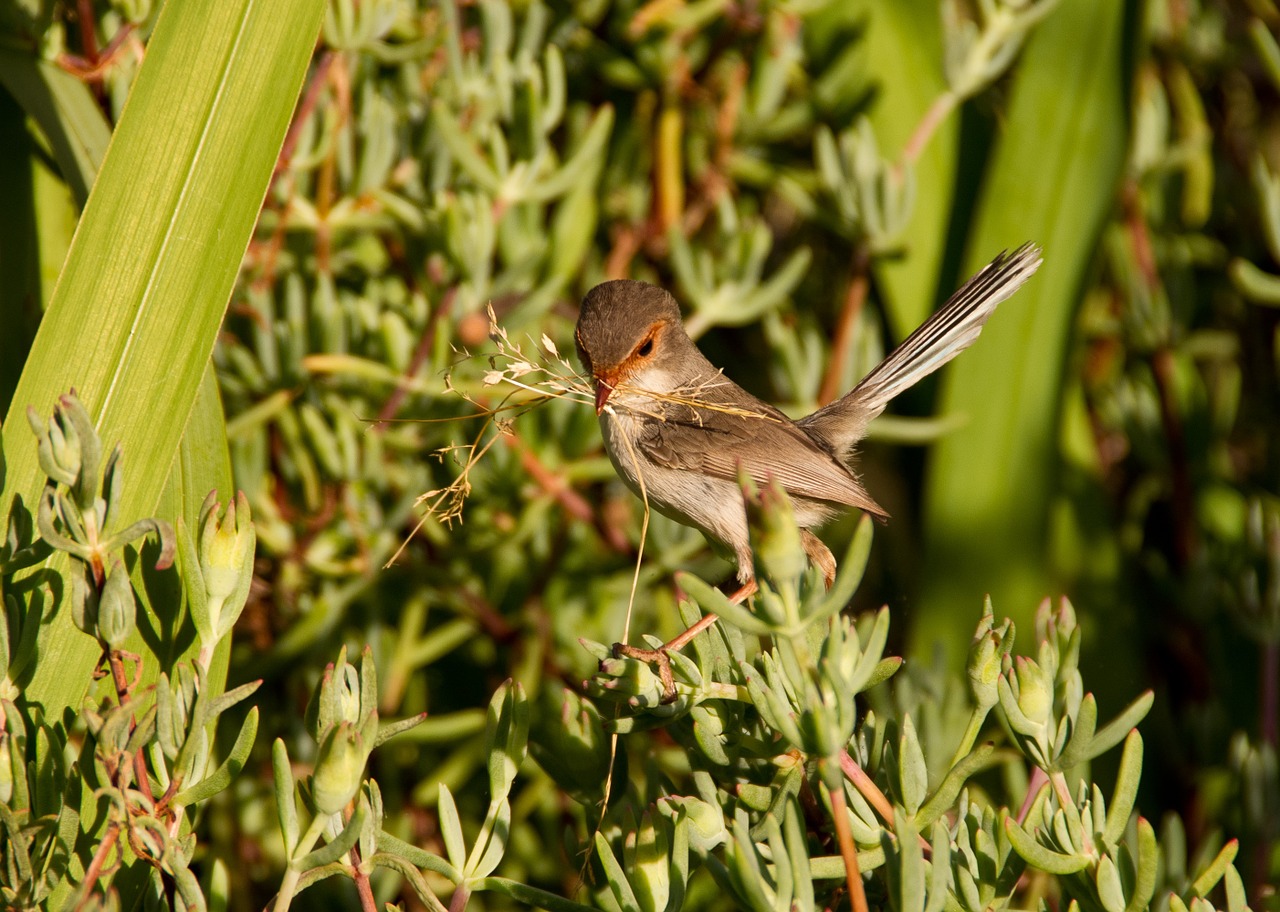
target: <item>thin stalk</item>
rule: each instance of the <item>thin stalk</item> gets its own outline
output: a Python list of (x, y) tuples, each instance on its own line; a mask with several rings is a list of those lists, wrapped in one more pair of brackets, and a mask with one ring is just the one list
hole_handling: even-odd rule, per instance
[(900, 160), (893, 173), (900, 181), (908, 169), (919, 159), (930, 140), (941, 125), (956, 107), (961, 97), (951, 90), (946, 90), (935, 99), (917, 125), (903, 149)]
[(90, 865), (86, 871), (85, 876), (80, 888), (80, 897), (74, 908), (78, 911), (88, 905), (93, 888), (100, 876), (110, 855), (118, 840), (121, 828), (120, 822), (114, 821), (109, 824), (102, 840), (99, 844)]
[(1027, 791), (1022, 804), (1015, 819), (1020, 824), (1024, 823), (1036, 796), (1042, 787), (1048, 780), (1048, 776), (1040, 767), (1034, 767)]
[(869, 285), (868, 270), (870, 263), (870, 252), (865, 242), (856, 246), (850, 270), (851, 274), (849, 287), (846, 293), (836, 330), (831, 356), (821, 382), (817, 398), (818, 406), (826, 405), (841, 395), (841, 369), (848, 361), (853, 346), (854, 330), (866, 299)]
[[(892, 803), (847, 751), (842, 751), (840, 757), (840, 765), (843, 773), (886, 823), (892, 828), (894, 818)], [(922, 846), (927, 852), (931, 851), (931, 845), (922, 833), (919, 837)]]
[(842, 786), (837, 780), (837, 787), (829, 790), (831, 797), (834, 824), (841, 855), (845, 866), (847, 887), (853, 912), (870, 912), (863, 886), (857, 859), (857, 853), (848, 820), (848, 813)]
[(846, 751), (842, 751), (840, 757), (840, 763), (843, 773), (883, 819), (891, 825), (893, 820), (893, 808), (888, 799), (853, 758)]
[(954, 767), (971, 752), (991, 707), (975, 706), (970, 715), (965, 732), (951, 760), (950, 767)]
[(458, 885), (451, 898), (449, 906), (449, 912), (462, 912), (466, 907), (469, 901), (470, 891), (465, 883)]
[(271, 908), (272, 912), (287, 912), (300, 879), (303, 872), (294, 864), (307, 854), (318, 839), (325, 824), (326, 816), (318, 813), (312, 820), (296, 849), (282, 880), (280, 889)]
[(377, 903), (373, 893), (370, 879), (362, 865), (358, 846), (352, 848), (351, 853), (353, 862), (352, 867), (352, 875), (356, 885), (362, 912), (377, 912)]

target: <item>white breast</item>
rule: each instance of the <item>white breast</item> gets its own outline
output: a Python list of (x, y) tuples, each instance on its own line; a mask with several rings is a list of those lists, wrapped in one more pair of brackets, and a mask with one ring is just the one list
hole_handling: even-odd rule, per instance
[(628, 488), (664, 515), (697, 528), (714, 541), (738, 556), (749, 553), (746, 518), (741, 496), (736, 483), (703, 475), (693, 471), (673, 469), (655, 464), (642, 453), (635, 442), (644, 420), (623, 411), (607, 409), (600, 417), (602, 436), (611, 461)]
[[(640, 450), (637, 440), (648, 421), (661, 420), (663, 403), (639, 390), (671, 391), (676, 385), (663, 371), (650, 370), (633, 378), (631, 390), (622, 385), (610, 397), (609, 404), (599, 418), (605, 448), (616, 470), (630, 490), (664, 515), (697, 528), (713, 542), (732, 554), (737, 563), (739, 580), (745, 582), (753, 577), (753, 569), (746, 517), (741, 491), (736, 481), (708, 476), (693, 470), (673, 469), (653, 462)], [(819, 525), (837, 511), (830, 502), (793, 497), (796, 520), (803, 529)]]

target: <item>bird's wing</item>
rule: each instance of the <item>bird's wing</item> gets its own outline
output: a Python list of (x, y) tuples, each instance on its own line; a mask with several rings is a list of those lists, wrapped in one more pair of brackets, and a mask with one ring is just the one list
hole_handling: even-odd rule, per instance
[(829, 452), (782, 413), (751, 396), (750, 414), (739, 414), (704, 408), (669, 410), (664, 418), (647, 420), (637, 440), (640, 450), (654, 463), (668, 468), (692, 471), (727, 480), (736, 480), (740, 468), (759, 483), (774, 479), (790, 495), (845, 504), (880, 517), (888, 515), (861, 486), (855, 476)]

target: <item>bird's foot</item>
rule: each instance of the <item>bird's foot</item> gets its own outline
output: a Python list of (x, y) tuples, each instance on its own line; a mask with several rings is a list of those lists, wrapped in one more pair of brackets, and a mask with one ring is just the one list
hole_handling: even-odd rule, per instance
[[(716, 614), (708, 614), (679, 635), (657, 649), (647, 649), (620, 643), (613, 643), (612, 652), (615, 657), (623, 657), (635, 659), (655, 666), (663, 687), (663, 694), (660, 701), (664, 706), (676, 701), (677, 695), (669, 654), (682, 648), (690, 642), (699, 634), (714, 624), (718, 618)], [(732, 603), (740, 603), (757, 591), (758, 587), (754, 578), (743, 585), (728, 597)]]
[(664, 690), (660, 702), (664, 705), (669, 705), (677, 699), (677, 693), (668, 650), (669, 646), (665, 645), (657, 649), (647, 649), (614, 642), (612, 649), (615, 658), (631, 658), (655, 666)]

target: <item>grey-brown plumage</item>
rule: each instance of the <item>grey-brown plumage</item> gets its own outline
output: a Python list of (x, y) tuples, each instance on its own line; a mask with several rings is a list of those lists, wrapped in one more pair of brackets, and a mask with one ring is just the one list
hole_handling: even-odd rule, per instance
[(666, 290), (639, 281), (615, 280), (594, 287), (583, 301), (575, 336), (580, 360), (596, 381), (596, 402), (606, 449), (625, 483), (665, 515), (694, 526), (735, 556), (740, 581), (747, 585), (755, 578), (744, 507), (737, 480), (740, 468), (757, 481), (776, 480), (792, 497), (808, 554), (829, 578), (834, 572), (834, 558), (810, 530), (843, 509), (855, 508), (883, 518), (888, 515), (865, 491), (851, 465), (852, 454), (870, 422), (895, 395), (924, 378), (971, 344), (996, 306), (1018, 289), (1040, 264), (1040, 249), (1027, 245), (997, 259), (974, 276), (848, 394), (797, 422), (725, 378), (700, 352), (682, 327), (678, 305)]

